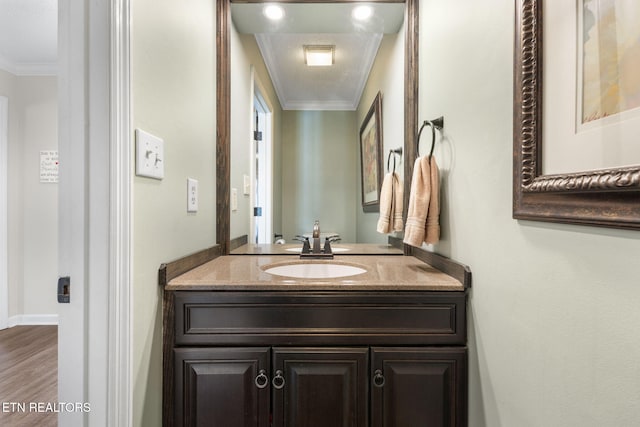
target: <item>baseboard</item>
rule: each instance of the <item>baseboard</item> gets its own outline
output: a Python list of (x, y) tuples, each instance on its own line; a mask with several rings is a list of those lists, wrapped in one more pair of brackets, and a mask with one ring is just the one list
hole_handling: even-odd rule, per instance
[(25, 314), (23, 315), (19, 315), (13, 316), (8, 318), (8, 327), (20, 326), (25, 325), (58, 325), (58, 314)]

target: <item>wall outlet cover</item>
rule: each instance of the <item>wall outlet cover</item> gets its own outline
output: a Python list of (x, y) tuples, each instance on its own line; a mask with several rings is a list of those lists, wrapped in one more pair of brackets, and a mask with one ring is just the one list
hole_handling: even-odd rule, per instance
[(247, 175), (243, 175), (243, 194), (246, 195), (250, 195), (251, 187), (251, 181), (249, 176)]
[(238, 209), (238, 193), (237, 188), (232, 188), (231, 191), (231, 200), (230, 202), (232, 211), (237, 211)]
[(187, 178), (187, 212), (197, 212), (198, 208), (198, 180), (191, 178)]

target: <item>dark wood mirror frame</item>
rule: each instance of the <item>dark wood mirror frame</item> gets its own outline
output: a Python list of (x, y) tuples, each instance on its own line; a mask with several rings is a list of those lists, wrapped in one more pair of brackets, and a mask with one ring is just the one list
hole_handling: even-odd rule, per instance
[[(230, 29), (231, 22), (230, 0), (217, 0), (216, 45), (216, 85), (217, 89), (216, 114), (216, 124), (217, 128), (216, 143), (216, 239), (222, 253), (227, 255), (230, 250), (230, 109)], [(416, 156), (415, 142), (418, 119), (418, 26), (419, 0), (366, 0), (370, 2), (392, 2), (405, 3), (405, 76), (404, 177), (412, 177), (413, 163)], [(356, 2), (361, 0), (278, 0), (282, 3), (340, 3)], [(407, 212), (410, 179), (404, 179), (404, 212)], [(243, 3), (260, 3), (266, 1), (258, 0), (238, 0)]]
[(543, 21), (542, 0), (518, 0), (516, 6), (514, 72), (514, 123), (513, 218), (518, 219), (559, 222), (632, 229), (640, 229), (640, 166), (587, 171), (579, 173), (544, 175), (542, 171), (542, 126), (543, 66), (542, 62), (543, 42)]

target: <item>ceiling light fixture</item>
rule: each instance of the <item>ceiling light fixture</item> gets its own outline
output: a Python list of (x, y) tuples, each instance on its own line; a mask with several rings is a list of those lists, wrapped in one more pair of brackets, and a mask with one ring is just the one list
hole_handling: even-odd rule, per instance
[(304, 51), (305, 63), (308, 66), (332, 66), (335, 62), (335, 45), (304, 45), (303, 47)]
[(264, 7), (263, 12), (263, 13), (268, 19), (276, 21), (281, 19), (285, 16), (284, 10), (280, 5), (274, 4), (269, 4)]
[(359, 5), (354, 8), (352, 12), (352, 17), (357, 20), (360, 21), (364, 21), (369, 19), (373, 14), (373, 10), (371, 6), (365, 5)]

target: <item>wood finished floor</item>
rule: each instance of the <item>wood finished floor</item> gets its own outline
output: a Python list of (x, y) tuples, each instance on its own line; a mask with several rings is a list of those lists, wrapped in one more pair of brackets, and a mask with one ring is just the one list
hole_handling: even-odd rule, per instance
[[(57, 326), (17, 326), (0, 331), (0, 426), (21, 427), (29, 427), (36, 426), (41, 427), (57, 426), (57, 414), (52, 412), (44, 413), (37, 410), (30, 411), (31, 402), (45, 404), (58, 402), (57, 395)], [(20, 410), (17, 403), (24, 403), (24, 411)]]

